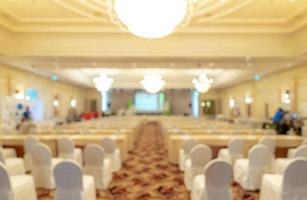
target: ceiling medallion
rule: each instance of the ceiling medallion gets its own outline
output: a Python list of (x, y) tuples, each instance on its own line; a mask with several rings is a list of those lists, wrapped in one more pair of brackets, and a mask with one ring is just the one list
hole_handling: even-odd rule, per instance
[(148, 39), (153, 39), (162, 38), (167, 36), (173, 33), (178, 26), (183, 26), (187, 24), (190, 20), (192, 16), (193, 10), (193, 0), (108, 0), (109, 15), (112, 22), (127, 30), (136, 36)]

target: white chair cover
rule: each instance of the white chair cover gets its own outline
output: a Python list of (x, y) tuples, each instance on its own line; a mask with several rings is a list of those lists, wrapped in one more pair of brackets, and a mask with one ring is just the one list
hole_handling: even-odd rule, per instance
[(56, 184), (55, 200), (95, 200), (96, 196), (95, 183), (93, 177), (89, 176), (82, 176), (82, 172), (80, 167), (74, 162), (66, 160), (58, 164), (54, 169), (54, 176)]
[(261, 144), (257, 144), (251, 148), (249, 152), (248, 159), (238, 159), (235, 164), (234, 169), (234, 180), (238, 183), (246, 190), (256, 190), (260, 188), (261, 180), (263, 174), (269, 171), (269, 167), (271, 163), (272, 157), (272, 153), (266, 146)]
[(283, 175), (276, 175), (268, 174), (264, 175), (263, 180), (261, 186), (260, 200), (306, 200), (307, 198), (307, 160), (303, 158), (295, 158), (290, 162), (285, 171)]
[(259, 144), (263, 144), (263, 145), (267, 146), (274, 156), (276, 144), (274, 139), (264, 136), (266, 137), (262, 137), (259, 141)]
[(19, 158), (5, 158), (3, 154), (2, 149), (0, 149), (0, 162), (4, 164), (7, 168), (9, 174), (12, 175), (20, 175), (25, 174), (25, 168), (24, 164), (23, 159)]
[(193, 139), (187, 139), (182, 145), (182, 146), (179, 151), (179, 167), (181, 171), (185, 171), (186, 169), (186, 165), (185, 167), (186, 161), (188, 158), (189, 160), (189, 156), (192, 148), (198, 144), (200, 143), (197, 140)]
[(1, 146), (0, 145), (0, 149), (2, 149), (3, 154), (5, 158), (16, 158), (17, 157), (16, 150), (13, 148), (4, 148)]
[(32, 164), (31, 153), (31, 149), (33, 145), (38, 143), (38, 139), (37, 139), (34, 137), (29, 137), (25, 139), (23, 144), (24, 148), (24, 156), (25, 168), (27, 172), (30, 172), (32, 169)]
[(192, 183), (195, 177), (196, 176), (203, 173), (204, 168), (207, 164), (212, 158), (212, 152), (211, 148), (207, 145), (203, 144), (199, 144), (192, 148), (190, 155), (190, 159), (187, 159), (186, 162), (186, 170), (184, 173), (184, 182), (186, 187), (190, 192), (192, 184)]
[(101, 143), (105, 153), (106, 157), (110, 159), (111, 163), (111, 168), (113, 172), (118, 170), (120, 169), (122, 164), (121, 161), (121, 156), (120, 151), (117, 147), (115, 142), (110, 138), (104, 138), (103, 140), (102, 138), (102, 143)]
[(205, 168), (203, 175), (198, 175), (194, 178), (191, 195), (191, 200), (232, 200), (232, 193), (230, 189), (230, 184), (232, 180), (232, 168), (229, 163), (223, 160), (214, 160), (209, 162)]
[(243, 158), (244, 156), (244, 140), (243, 140), (239, 138), (235, 137), (230, 141), (228, 145), (228, 149), (222, 149), (219, 151), (218, 158), (221, 159), (222, 159), (228, 162), (233, 166), (237, 159)]
[(25, 175), (14, 175), (10, 177), (4, 164), (0, 163), (0, 199), (3, 200), (37, 200), (36, 193), (33, 179), (31, 176)]
[(296, 151), (300, 146), (302, 146), (306, 145), (307, 147), (307, 139), (304, 139), (301, 145), (296, 148), (288, 149), (288, 156), (286, 157), (291, 158), (293, 158)]
[(271, 162), (269, 168), (271, 173), (272, 172), (274, 171), (275, 159), (275, 152), (276, 144), (275, 140), (270, 137), (266, 136), (262, 137), (259, 141), (259, 144), (262, 144), (268, 147), (272, 153), (272, 157)]
[(54, 158), (54, 160), (51, 156), (51, 152), (50, 149), (47, 145), (39, 143), (36, 144), (35, 143), (31, 149), (32, 165), (32, 174), (34, 179), (35, 185), (38, 188), (50, 189), (54, 189), (55, 186), (53, 174), (52, 172), (55, 165), (62, 161), (62, 159), (58, 159)]
[(83, 162), (82, 156), (82, 152), (81, 149), (75, 148), (75, 145), (72, 139), (68, 138), (60, 138), (58, 141), (58, 147), (59, 157), (63, 159), (70, 159), (74, 160), (78, 162), (81, 167)]
[(291, 158), (279, 158), (275, 160), (274, 172), (277, 174), (283, 174), (285, 169), (286, 169), (289, 163), (291, 163), (292, 159), (295, 158), (301, 157), (302, 158), (306, 158), (307, 160), (307, 145), (302, 145), (296, 149), (293, 156), (295, 157)]
[(90, 144), (85, 147), (84, 152), (84, 162), (85, 160), (84, 172), (85, 174), (93, 176), (95, 180), (96, 189), (100, 190), (101, 189), (107, 189), (108, 186), (112, 179), (112, 172), (110, 164), (110, 159), (106, 158), (105, 159), (104, 151), (101, 146), (100, 146), (96, 144)]

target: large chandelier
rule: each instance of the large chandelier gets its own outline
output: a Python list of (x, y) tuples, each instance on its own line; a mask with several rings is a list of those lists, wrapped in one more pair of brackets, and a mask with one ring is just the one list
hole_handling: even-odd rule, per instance
[(201, 93), (205, 93), (206, 92), (210, 89), (213, 83), (213, 79), (209, 79), (207, 75), (204, 73), (203, 73), (199, 75), (198, 79), (193, 79), (193, 81), (192, 81), (196, 90)]
[(191, 17), (193, 9), (193, 0), (108, 0), (109, 4), (109, 9), (110, 13), (111, 21), (124, 27), (130, 32), (135, 35), (139, 37), (150, 39), (161, 38), (169, 35), (180, 25), (187, 24)]
[(113, 81), (113, 79), (109, 77), (105, 74), (101, 74), (100, 76), (96, 77), (93, 78), (93, 81), (95, 86), (97, 90), (101, 92), (105, 92), (109, 90), (111, 88)]
[(145, 75), (143, 80), (140, 82), (146, 91), (150, 93), (154, 94), (160, 91), (165, 84), (165, 83), (164, 79), (163, 81), (161, 75), (157, 74), (147, 74), (149, 75)]

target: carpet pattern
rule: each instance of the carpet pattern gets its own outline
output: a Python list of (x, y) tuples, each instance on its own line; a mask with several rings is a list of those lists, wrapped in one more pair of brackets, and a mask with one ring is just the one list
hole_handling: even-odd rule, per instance
[[(179, 171), (178, 167), (172, 164), (168, 161), (167, 154), (162, 135), (158, 125), (154, 123), (150, 123), (145, 125), (136, 142), (135, 148), (130, 152), (127, 160), (123, 163), (123, 167), (113, 175), (113, 179), (109, 187), (108, 191), (100, 192), (100, 194), (97, 198), (97, 200), (190, 200), (190, 193), (185, 189), (183, 179), (183, 173)], [(254, 192), (245, 192), (238, 184), (233, 184), (232, 190), (234, 196), (234, 200), (258, 200), (258, 193)], [(50, 200), (50, 197), (42, 196), (39, 200)]]
[(148, 124), (140, 134), (134, 150), (130, 154), (129, 158), (124, 164), (122, 169), (114, 175), (113, 180), (109, 188), (109, 190), (116, 200), (143, 200), (147, 199), (154, 200), (164, 200), (168, 199), (185, 200), (189, 199), (189, 194), (184, 187), (183, 178), (183, 174), (179, 171), (178, 167), (169, 163), (167, 157), (167, 152), (164, 146), (162, 135), (155, 124)]

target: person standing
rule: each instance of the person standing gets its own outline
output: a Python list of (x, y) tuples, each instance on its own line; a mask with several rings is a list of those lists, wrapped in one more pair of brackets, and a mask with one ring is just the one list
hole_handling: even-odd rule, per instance
[(281, 123), (282, 120), (284, 115), (284, 112), (282, 108), (278, 108), (278, 109), (275, 114), (273, 118), (273, 123), (275, 124), (276, 132), (279, 133), (280, 133)]
[(29, 108), (27, 105), (25, 112), (23, 113), (23, 117), (22, 121), (29, 121), (31, 118), (31, 113)]

